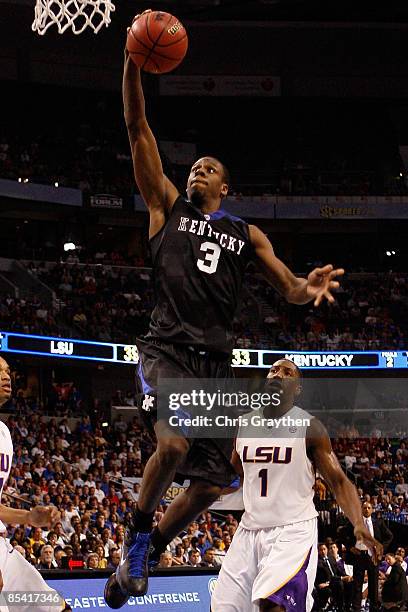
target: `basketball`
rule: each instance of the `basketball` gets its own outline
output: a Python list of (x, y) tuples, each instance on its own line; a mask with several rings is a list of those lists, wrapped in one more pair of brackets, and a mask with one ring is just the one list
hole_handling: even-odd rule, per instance
[(131, 58), (137, 66), (147, 72), (159, 74), (170, 72), (178, 66), (186, 55), (188, 44), (187, 32), (178, 19), (169, 13), (158, 11), (151, 11), (143, 14), (134, 21), (128, 33), (126, 46)]

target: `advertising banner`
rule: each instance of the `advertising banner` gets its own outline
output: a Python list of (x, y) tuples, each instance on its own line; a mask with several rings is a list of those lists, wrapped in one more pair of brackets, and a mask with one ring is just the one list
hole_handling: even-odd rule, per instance
[[(229, 494), (220, 496), (209, 508), (209, 510), (220, 511), (241, 511), (244, 507), (243, 503), (242, 488), (239, 488), (237, 491)], [(166, 501), (169, 503), (188, 488), (190, 481), (186, 479), (182, 485), (173, 482), (168, 489), (165, 496)], [(137, 483), (141, 484), (142, 480), (142, 477), (127, 477), (124, 482), (125, 485), (129, 486), (129, 484)]]
[[(211, 595), (217, 579), (217, 575), (177, 576), (171, 575), (167, 577), (153, 577), (149, 579), (149, 591), (144, 597), (131, 597), (121, 609), (125, 612), (137, 609), (155, 612), (162, 610), (168, 612), (209, 612)], [(62, 580), (47, 580), (48, 584), (60, 594), (72, 608), (74, 612), (85, 610), (111, 609), (107, 606), (103, 596), (106, 578), (86, 579), (74, 579), (74, 573), (72, 579)]]
[(90, 196), (90, 206), (93, 208), (118, 209), (121, 210), (123, 207), (123, 199), (119, 196), (107, 194), (96, 194)]
[(285, 219), (385, 219), (403, 219), (408, 218), (408, 204), (392, 202), (372, 202), (360, 197), (350, 197), (340, 201), (336, 198), (326, 198), (326, 202), (307, 202), (303, 200), (300, 202), (282, 203), (280, 198), (275, 207), (276, 213), (276, 218)]
[(159, 83), (160, 89), (160, 95), (177, 96), (228, 96), (275, 97), (281, 95), (280, 78), (276, 76), (272, 76), (230, 75), (232, 76), (220, 75), (215, 76), (209, 75), (163, 75), (160, 79)]

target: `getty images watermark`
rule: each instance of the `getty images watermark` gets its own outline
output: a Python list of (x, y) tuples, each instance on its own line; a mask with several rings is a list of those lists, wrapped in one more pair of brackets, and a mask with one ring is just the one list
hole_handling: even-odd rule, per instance
[[(241, 391), (235, 392), (224, 392), (219, 389), (215, 392), (193, 389), (189, 392), (173, 393), (169, 395), (169, 410), (176, 413), (169, 416), (169, 424), (173, 427), (179, 428), (190, 427), (238, 427), (242, 428), (253, 427), (281, 428), (306, 427), (310, 426), (310, 418), (295, 418), (289, 414), (277, 417), (265, 417), (262, 413), (256, 412), (268, 407), (279, 407), (282, 402), (282, 396), (280, 392), (271, 393), (265, 392), (261, 393), (257, 392), (251, 393)], [(198, 414), (194, 415), (190, 412), (186, 413), (183, 409), (199, 408), (208, 412), (222, 407), (226, 408), (226, 413), (213, 416)], [(235, 416), (230, 415), (231, 408), (240, 409), (244, 408), (252, 413)]]
[(194, 380), (162, 381), (158, 398), (158, 417), (165, 419), (173, 431), (176, 430), (189, 437), (236, 437), (238, 430), (243, 434), (252, 437), (264, 437), (266, 429), (271, 430), (279, 437), (291, 437), (296, 432), (304, 431), (311, 423), (310, 415), (299, 414), (299, 410), (293, 412), (293, 403), (287, 402), (287, 395), (282, 388), (265, 388), (265, 381), (242, 380), (207, 380)]
[(188, 438), (221, 438), (236, 437), (239, 429), (242, 436), (255, 437), (264, 437), (268, 430), (271, 437), (302, 437), (314, 417), (320, 420), (331, 438), (357, 437), (367, 438), (378, 437), (408, 437), (408, 378), (369, 378), (365, 377), (339, 378), (302, 378), (277, 388), (269, 385), (266, 377), (254, 379), (241, 378), (231, 379), (161, 379), (156, 398), (150, 397), (142, 409), (148, 411), (157, 411), (157, 419), (166, 420), (171, 429), (171, 434), (177, 430)]
[(222, 407), (229, 408), (234, 407), (246, 408), (249, 410), (257, 410), (269, 406), (278, 407), (281, 403), (281, 394), (278, 392), (271, 393), (265, 392), (261, 393), (257, 392), (252, 393), (243, 391), (232, 392), (228, 392), (218, 389), (214, 392), (209, 392), (201, 388), (200, 390), (192, 389), (187, 392), (174, 392), (169, 394), (168, 399), (169, 410), (175, 411), (181, 408), (199, 408), (210, 411), (217, 407)]
[(301, 427), (309, 427), (311, 420), (310, 418), (295, 418), (289, 415), (285, 415), (278, 418), (268, 418), (256, 413), (247, 415), (240, 415), (236, 417), (232, 417), (227, 415), (218, 415), (214, 417), (204, 415), (190, 416), (175, 414), (169, 417), (169, 425), (173, 427), (182, 429), (186, 427), (215, 427), (228, 428), (232, 427), (247, 428), (251, 427), (258, 428), (278, 429), (287, 428), (289, 429)]

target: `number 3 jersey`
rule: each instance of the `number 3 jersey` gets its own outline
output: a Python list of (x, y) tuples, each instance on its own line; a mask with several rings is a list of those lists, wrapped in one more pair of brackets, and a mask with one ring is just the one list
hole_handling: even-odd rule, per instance
[(250, 241), (248, 223), (221, 210), (211, 214), (205, 214), (181, 196), (176, 201), (165, 225), (150, 241), (153, 262), (156, 305), (152, 313), (148, 337), (156, 337), (164, 341), (204, 347), (203, 349), (230, 353), (233, 347), (233, 320), (237, 310), (245, 268), (254, 253)]
[(315, 471), (306, 451), (306, 436), (308, 424), (313, 417), (299, 407), (294, 406), (286, 414), (277, 418), (285, 419), (279, 423), (275, 420), (260, 424), (259, 418), (263, 418), (261, 413), (252, 418), (254, 413), (248, 416), (248, 425), (239, 430), (235, 445), (242, 464), (244, 473), (243, 494), (245, 512), (241, 520), (242, 527), (249, 530), (271, 528), (308, 520), (318, 516), (313, 501), (314, 493)]
[[(13, 445), (10, 432), (7, 426), (4, 422), (0, 421), (0, 503), (3, 490), (3, 488), (7, 481), (11, 470), (13, 454)], [(6, 532), (6, 527), (0, 520), (0, 533)]]

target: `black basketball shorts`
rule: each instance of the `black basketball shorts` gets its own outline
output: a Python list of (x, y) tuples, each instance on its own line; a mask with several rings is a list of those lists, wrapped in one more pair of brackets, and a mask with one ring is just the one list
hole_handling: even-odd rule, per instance
[[(229, 355), (207, 351), (185, 345), (165, 343), (157, 339), (137, 339), (136, 343), (139, 351), (139, 362), (137, 370), (136, 382), (138, 397), (138, 411), (143, 425), (150, 431), (154, 433), (154, 426), (157, 421), (157, 392), (160, 379), (195, 378), (215, 378), (224, 379), (233, 378), (233, 372)], [(202, 479), (221, 486), (227, 486), (237, 477), (230, 461), (234, 442), (232, 438), (227, 439), (187, 438), (190, 448), (185, 463), (180, 467), (175, 482), (183, 483), (185, 479)]]

